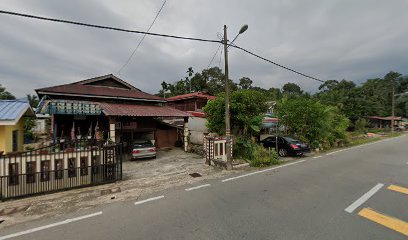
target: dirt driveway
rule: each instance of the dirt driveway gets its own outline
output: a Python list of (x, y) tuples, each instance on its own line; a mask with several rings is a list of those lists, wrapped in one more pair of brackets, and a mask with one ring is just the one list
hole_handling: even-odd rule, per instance
[[(16, 200), (11, 200), (0, 203), (0, 229), (14, 224), (41, 218), (59, 216), (69, 212), (77, 211), (95, 206), (112, 202), (122, 201), (132, 199), (139, 199), (146, 195), (172, 187), (191, 184), (204, 179), (211, 179), (218, 178), (246, 170), (223, 171), (213, 167), (204, 164), (205, 160), (195, 154), (183, 152), (181, 149), (175, 149), (168, 151), (159, 151), (157, 155), (157, 159), (132, 161), (124, 160), (123, 165), (123, 180), (116, 183), (84, 188)], [(188, 174), (198, 173), (202, 176), (194, 178)]]

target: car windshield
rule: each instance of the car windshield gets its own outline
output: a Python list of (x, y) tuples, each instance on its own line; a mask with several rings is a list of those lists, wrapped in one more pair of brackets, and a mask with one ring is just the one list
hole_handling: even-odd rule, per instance
[(289, 137), (284, 137), (284, 138), (287, 142), (296, 144), (301, 143), (300, 141)]
[(153, 145), (150, 141), (146, 140), (148, 141), (138, 141), (133, 143), (133, 147), (136, 148), (152, 147), (153, 147)]

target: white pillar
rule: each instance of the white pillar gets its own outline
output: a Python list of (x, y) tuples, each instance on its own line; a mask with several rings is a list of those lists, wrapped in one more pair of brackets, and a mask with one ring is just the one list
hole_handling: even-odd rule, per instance
[(184, 137), (183, 135), (184, 139), (184, 151), (187, 152), (188, 150), (188, 144), (189, 146), (188, 138), (189, 134), (188, 123), (188, 117), (185, 117), (184, 120)]
[(109, 118), (109, 137), (111, 141), (116, 142), (115, 137), (115, 128), (116, 122), (114, 118)]

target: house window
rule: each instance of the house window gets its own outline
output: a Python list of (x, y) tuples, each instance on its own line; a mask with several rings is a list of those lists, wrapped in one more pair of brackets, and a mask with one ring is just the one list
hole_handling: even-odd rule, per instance
[(81, 157), (80, 160), (80, 175), (83, 176), (88, 175), (88, 167), (87, 160), (88, 162), (88, 157)]
[(55, 179), (62, 179), (63, 177), (63, 159), (55, 159)]
[(50, 177), (50, 161), (48, 160), (44, 160), (42, 161), (41, 162), (41, 169), (40, 180), (43, 181), (49, 181)]
[(18, 163), (9, 163), (9, 185), (18, 185), (19, 183), (19, 178)]
[(18, 151), (18, 130), (14, 130), (13, 132), (12, 130), (12, 151), (14, 152)]
[(26, 165), (26, 183), (35, 183), (36, 177), (35, 178), (36, 169), (35, 171), (36, 167), (36, 162), (27, 162)]
[(76, 177), (76, 158), (69, 158), (68, 161), (68, 177)]

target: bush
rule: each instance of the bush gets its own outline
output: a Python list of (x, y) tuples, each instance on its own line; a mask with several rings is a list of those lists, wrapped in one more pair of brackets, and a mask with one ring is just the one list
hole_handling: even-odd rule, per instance
[(359, 118), (355, 123), (355, 131), (360, 132), (366, 132), (368, 125), (367, 121), (363, 118)]
[(238, 137), (234, 146), (234, 154), (237, 158), (241, 158), (249, 162), (251, 167), (264, 167), (279, 164), (278, 155), (275, 150), (271, 150), (270, 152), (262, 146), (258, 145), (251, 139), (240, 137)]
[(234, 156), (247, 160), (251, 160), (253, 155), (254, 149), (255, 149), (257, 145), (250, 139), (241, 137), (238, 137), (235, 143), (233, 148), (234, 150)]
[(270, 150), (270, 151), (261, 146), (257, 145), (254, 149), (254, 150), (250, 164), (251, 167), (264, 167), (279, 164), (280, 162), (278, 159), (278, 155), (274, 149)]

